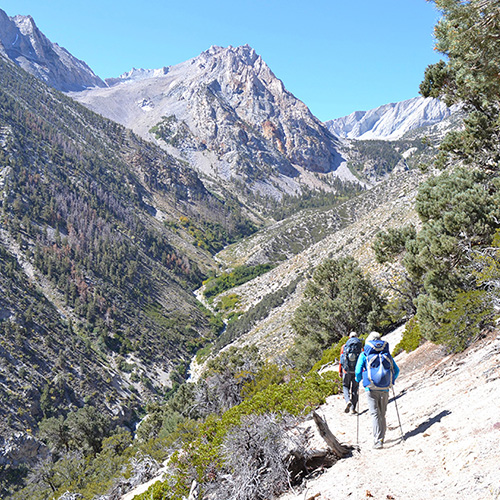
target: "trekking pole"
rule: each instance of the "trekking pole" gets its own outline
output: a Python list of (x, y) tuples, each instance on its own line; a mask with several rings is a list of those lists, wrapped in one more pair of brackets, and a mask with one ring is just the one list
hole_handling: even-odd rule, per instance
[(359, 395), (356, 407), (357, 406), (356, 410), (357, 416), (357, 445), (359, 445), (359, 403)]
[(397, 415), (401, 433), (401, 440), (404, 441), (404, 436), (401, 423), (400, 417), (396, 400), (396, 394), (395, 396), (394, 386), (392, 386), (392, 388), (396, 410)]

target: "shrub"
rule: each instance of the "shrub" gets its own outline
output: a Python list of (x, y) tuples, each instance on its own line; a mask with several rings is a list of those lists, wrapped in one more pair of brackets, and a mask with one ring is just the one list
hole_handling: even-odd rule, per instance
[(204, 295), (206, 299), (210, 301), (217, 295), (236, 286), (240, 285), (252, 279), (265, 273), (274, 267), (272, 264), (259, 264), (255, 266), (239, 266), (229, 273), (224, 273), (220, 276), (216, 278), (211, 278), (205, 282), (205, 288)]
[(172, 457), (170, 463), (174, 471), (164, 483), (158, 484), (137, 498), (139, 500), (181, 500), (183, 496), (187, 496), (191, 482), (194, 478), (207, 489), (227, 467), (223, 449), (230, 446), (228, 434), (237, 435), (251, 414), (253, 419), (260, 415), (304, 415), (324, 402), (327, 396), (340, 391), (340, 383), (337, 375), (328, 373), (323, 376), (313, 372), (304, 377), (298, 377), (285, 384), (273, 384), (225, 412), (222, 416), (209, 416), (204, 423), (199, 426), (199, 433), (190, 443), (184, 443), (182, 453), (175, 453)]
[(491, 322), (494, 312), (488, 300), (486, 291), (482, 290), (474, 290), (460, 293), (450, 305), (448, 312), (444, 316), (443, 321), (437, 333), (436, 340), (440, 343), (446, 345), (449, 350), (453, 352), (458, 352), (463, 350), (471, 344), (474, 340), (478, 338), (485, 325)]
[(405, 327), (401, 341), (394, 347), (393, 352), (393, 357), (403, 351), (410, 352), (416, 349), (421, 345), (423, 338), (420, 329), (419, 324), (416, 317), (414, 317), (408, 321)]
[(336, 344), (329, 348), (323, 351), (323, 354), (320, 360), (316, 362), (312, 368), (312, 371), (318, 372), (322, 368), (327, 365), (335, 362), (335, 361), (340, 359), (340, 352), (342, 347), (347, 341), (350, 337), (344, 336)]

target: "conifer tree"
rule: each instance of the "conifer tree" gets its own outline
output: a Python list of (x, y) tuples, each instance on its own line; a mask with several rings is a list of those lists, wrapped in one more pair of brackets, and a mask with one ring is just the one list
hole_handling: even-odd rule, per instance
[(298, 335), (296, 342), (295, 353), (296, 362), (302, 370), (310, 369), (315, 360), (320, 359), (322, 350), (330, 346), (354, 330), (360, 333), (364, 333), (377, 326), (381, 319), (383, 314), (384, 299), (368, 277), (364, 276), (357, 261), (351, 257), (343, 257), (336, 260), (326, 260), (316, 268), (312, 278), (306, 287), (304, 294), (305, 299), (297, 309), (293, 317), (292, 325)]
[(442, 61), (427, 68), (420, 90), (424, 97), (440, 97), (448, 104), (460, 104), (467, 113), (463, 130), (451, 133), (442, 144), (441, 165), (448, 165), (458, 158), (487, 170), (498, 171), (500, 158), (500, 70), (500, 0), (432, 0), (443, 15), (435, 28), (436, 50), (447, 57), (447, 62)]
[(442, 142), (436, 165), (449, 171), (424, 183), (419, 193), (416, 208), (423, 224), (417, 238), (409, 244), (406, 260), (407, 269), (414, 279), (420, 279), (424, 289), (417, 301), (417, 315), (423, 332), (429, 339), (442, 341), (455, 351), (464, 348), (493, 316), (491, 301), (486, 300), (484, 284), (471, 269), (471, 249), (477, 251), (490, 245), (500, 224), (500, 111), (500, 4), (499, 0), (432, 0), (443, 15), (435, 29), (436, 49), (447, 57), (447, 62), (442, 61), (427, 68), (420, 88), (422, 95), (443, 98), (447, 104), (460, 104), (466, 113), (463, 129), (452, 131)]

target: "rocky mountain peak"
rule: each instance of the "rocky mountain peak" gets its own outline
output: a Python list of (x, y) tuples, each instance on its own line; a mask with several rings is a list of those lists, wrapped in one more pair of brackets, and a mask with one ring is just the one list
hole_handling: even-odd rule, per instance
[(304, 186), (299, 180), (303, 172), (334, 173), (343, 160), (337, 150), (337, 140), (309, 110), (306, 105), (290, 93), (253, 48), (247, 45), (225, 47), (213, 46), (196, 57), (178, 65), (170, 66), (162, 78), (153, 78), (144, 73), (140, 80), (128, 80), (127, 85), (116, 85), (108, 89), (93, 89), (72, 94), (73, 97), (97, 112), (126, 126), (145, 138), (156, 141), (171, 153), (190, 161), (193, 166), (217, 183), (222, 181), (243, 183), (252, 190), (279, 198), (284, 193), (299, 193)]
[(13, 17), (14, 24), (15, 23), (19, 30), (23, 35), (31, 35), (36, 32), (40, 33), (33, 18), (29, 15), (25, 16), (21, 15), (17, 15)]
[(62, 91), (77, 90), (96, 86), (101, 87), (107, 86), (87, 65), (70, 54), (67, 50), (52, 42), (39, 30), (31, 16), (16, 15), (15, 17), (10, 17), (0, 8), (0, 53), (14, 62), (28, 72), (55, 88)]
[(203, 52), (197, 57), (194, 59), (206, 58), (207, 60), (211, 58), (220, 57), (228, 57), (229, 54), (239, 57), (243, 60), (245, 60), (246, 64), (252, 65), (257, 59), (260, 59), (260, 57), (250, 45), (246, 44), (245, 45), (236, 47), (230, 45), (227, 47), (216, 46), (214, 45), (207, 50)]

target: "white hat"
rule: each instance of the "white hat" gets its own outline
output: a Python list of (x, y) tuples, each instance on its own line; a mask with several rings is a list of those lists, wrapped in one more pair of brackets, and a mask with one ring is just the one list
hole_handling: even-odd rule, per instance
[(371, 341), (380, 339), (381, 337), (380, 333), (376, 332), (377, 331), (372, 331), (367, 338), (366, 341)]
[(358, 337), (358, 333), (354, 331), (352, 332), (351, 332), (349, 336), (350, 338), (357, 337)]

